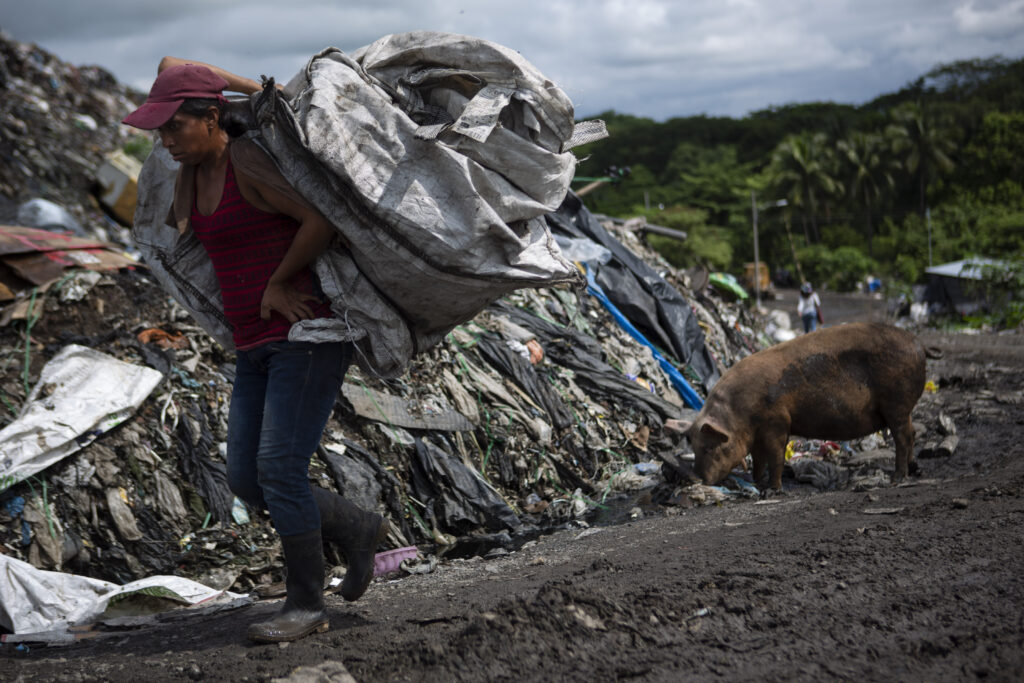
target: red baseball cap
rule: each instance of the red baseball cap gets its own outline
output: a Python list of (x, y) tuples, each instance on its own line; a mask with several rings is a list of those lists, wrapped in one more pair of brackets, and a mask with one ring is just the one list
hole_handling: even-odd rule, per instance
[(186, 98), (222, 98), (221, 91), (228, 87), (229, 83), (205, 66), (190, 64), (171, 66), (160, 72), (153, 84), (145, 103), (135, 111), (123, 119), (123, 123), (145, 130), (151, 130), (159, 128), (172, 118)]

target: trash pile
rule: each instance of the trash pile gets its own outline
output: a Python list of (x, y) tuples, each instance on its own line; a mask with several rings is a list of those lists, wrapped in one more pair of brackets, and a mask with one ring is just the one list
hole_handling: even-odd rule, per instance
[[(242, 505), (227, 489), (223, 456), (233, 360), (138, 266), (96, 273), (81, 297), (65, 296), (77, 281), (68, 277), (29, 298), (24, 315), (0, 328), (0, 389), (3, 401), (0, 440), (0, 536), (5, 552), (34, 565), (124, 583), (156, 574), (180, 574), (209, 586), (244, 591), (276, 579), (278, 547), (267, 517)], [(660, 469), (659, 453), (679, 450), (679, 443), (663, 429), (664, 422), (693, 414), (655, 357), (656, 351), (635, 341), (597, 300), (583, 290), (519, 290), (453, 331), (444, 342), (415, 359), (406, 375), (386, 382), (352, 369), (311, 469), (311, 478), (369, 507), (385, 510), (394, 527), (390, 545), (447, 548), (449, 557), (516, 547), (545, 530), (591, 517), (621, 492), (636, 489)], [(702, 295), (693, 299), (712, 354), (733, 360), (758, 345), (745, 310)], [(95, 378), (96, 388), (57, 379), (63, 375)], [(12, 475), (11, 459), (44, 465)], [(119, 376), (122, 364), (141, 373), (129, 380)], [(88, 369), (70, 366), (91, 351)], [(609, 233), (633, 240), (608, 221)], [(697, 392), (705, 391), (695, 374), (690, 377)]]
[(0, 223), (10, 224), (17, 217), (17, 224), (30, 227), (46, 227), (39, 221), (51, 221), (50, 216), (63, 207), (62, 226), (78, 236), (88, 236), (102, 240), (116, 239), (126, 244), (127, 228), (107, 218), (93, 197), (99, 169), (106, 154), (121, 147), (134, 133), (119, 121), (134, 108), (131, 91), (118, 83), (110, 73), (97, 66), (72, 66), (34, 45), (15, 41), (0, 30), (0, 159)]
[[(158, 575), (181, 576), (217, 590), (254, 591), (280, 579), (279, 543), (266, 515), (247, 507), (227, 490), (224, 456), (234, 356), (212, 340), (130, 255), (124, 228), (99, 209), (90, 187), (104, 158), (127, 139), (118, 122), (133, 106), (126, 92), (99, 68), (71, 68), (43, 51), (0, 36), (0, 118), (0, 191), (8, 208), (38, 197), (63, 207), (81, 227), (77, 242), (60, 243), (46, 225), (0, 229), (0, 404), (0, 554), (38, 567), (123, 584)], [(691, 486), (687, 479), (686, 442), (665, 424), (690, 418), (723, 370), (773, 341), (745, 304), (718, 295), (706, 276), (674, 269), (641, 240), (635, 223), (594, 216), (571, 194), (559, 211), (545, 217), (563, 252), (587, 274), (588, 288), (518, 289), (414, 359), (405, 375), (387, 381), (352, 368), (310, 469), (311, 480), (386, 514), (391, 523), (390, 548), (420, 547), (420, 558), (401, 561), (407, 571), (430, 571), (439, 558), (506, 553), (547, 531), (571, 525), (607, 523), (662, 506), (688, 507), (754, 488), (739, 476), (724, 487)], [(53, 263), (43, 279), (8, 262), (15, 257)], [(6, 241), (19, 245), (17, 253), (3, 251)]]

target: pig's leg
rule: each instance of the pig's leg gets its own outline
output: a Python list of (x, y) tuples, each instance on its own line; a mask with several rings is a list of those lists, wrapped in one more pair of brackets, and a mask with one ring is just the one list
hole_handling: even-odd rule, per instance
[(752, 453), (753, 467), (752, 471), (753, 481), (755, 485), (760, 486), (762, 481), (767, 463), (762, 453), (759, 449), (755, 449)]
[(781, 480), (785, 461), (785, 447), (788, 436), (788, 430), (775, 433), (764, 434), (755, 445), (753, 452), (753, 458), (755, 465), (755, 481), (760, 482), (760, 476), (758, 472), (758, 463), (760, 463), (760, 473), (767, 464), (770, 476), (770, 488), (777, 492), (782, 492)]
[(892, 479), (892, 483), (897, 483), (907, 476), (910, 468), (914, 463), (913, 445), (914, 441), (914, 429), (909, 415), (890, 423), (890, 430), (894, 439), (896, 456), (894, 473)]

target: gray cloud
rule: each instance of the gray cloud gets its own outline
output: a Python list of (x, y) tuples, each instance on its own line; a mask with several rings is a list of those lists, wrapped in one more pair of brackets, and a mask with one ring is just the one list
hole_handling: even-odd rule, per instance
[(900, 87), (939, 63), (997, 54), (1019, 58), (1024, 52), (1024, 0), (529, 0), (501, 4), (490, 0), (385, 0), (357, 5), (313, 0), (180, 0), (172, 4), (101, 0), (75, 3), (64, 0), (0, 0), (4, 29), (17, 40), (38, 43), (68, 62), (104, 66), (123, 82), (145, 91), (151, 82), (160, 56), (170, 54), (206, 61), (252, 77), (267, 74), (284, 80), (296, 73), (313, 53), (328, 45), (350, 51), (389, 33), (425, 28), (475, 35), (515, 48), (571, 96), (580, 116), (610, 109), (659, 119), (700, 113), (737, 116), (773, 105), (821, 100), (859, 103)]

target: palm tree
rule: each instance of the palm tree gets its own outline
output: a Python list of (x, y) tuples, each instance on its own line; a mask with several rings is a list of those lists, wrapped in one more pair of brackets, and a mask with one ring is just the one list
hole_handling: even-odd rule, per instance
[(820, 241), (817, 226), (817, 213), (819, 202), (828, 196), (842, 191), (842, 186), (829, 171), (830, 165), (830, 152), (825, 143), (825, 134), (804, 132), (786, 138), (774, 150), (769, 170), (770, 183), (778, 195), (785, 196), (792, 206), (800, 207), (806, 242), (812, 242), (806, 228), (809, 217), (815, 241)]
[(885, 193), (894, 187), (893, 172), (899, 167), (898, 163), (890, 156), (881, 136), (872, 134), (858, 132), (837, 143), (849, 198), (864, 207), (866, 219), (866, 232), (869, 256), (873, 256), (873, 230), (872, 209), (879, 204)]
[(938, 124), (931, 111), (923, 107), (920, 103), (908, 102), (893, 110), (893, 117), (896, 122), (888, 128), (887, 133), (893, 141), (893, 151), (903, 158), (903, 165), (911, 176), (916, 176), (919, 192), (921, 216), (925, 213), (928, 184), (941, 172), (946, 173), (952, 170), (955, 165), (951, 158), (956, 146), (947, 129)]

